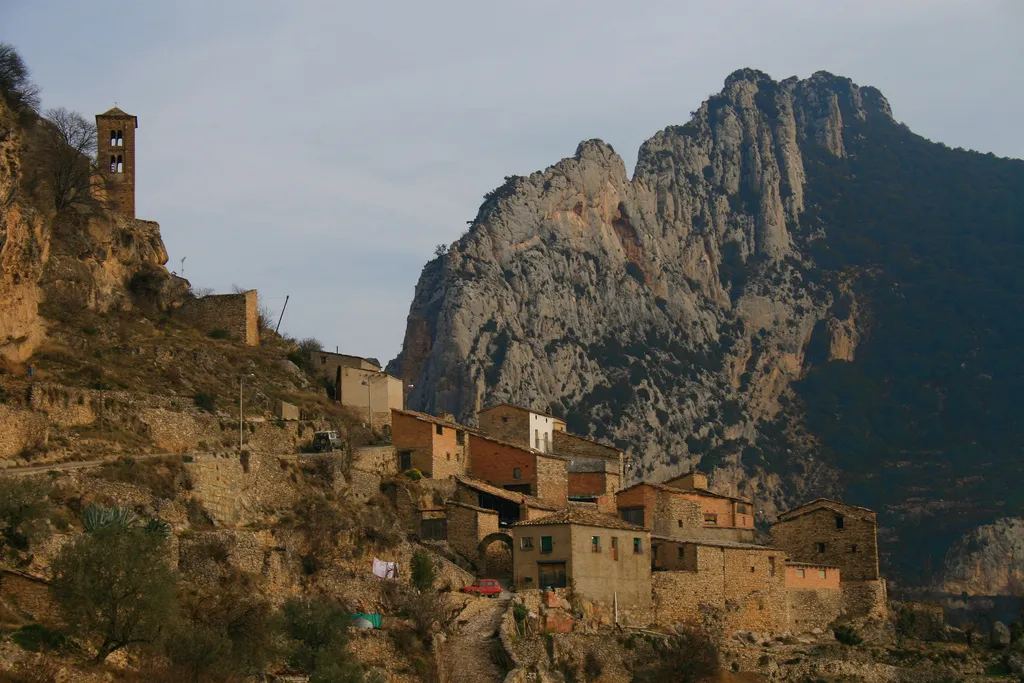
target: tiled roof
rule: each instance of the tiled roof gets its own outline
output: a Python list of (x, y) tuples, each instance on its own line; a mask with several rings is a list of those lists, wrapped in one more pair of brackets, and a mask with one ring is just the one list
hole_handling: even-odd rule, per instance
[(785, 562), (786, 566), (799, 567), (812, 567), (816, 568), (839, 569), (839, 566), (835, 565), (820, 563), (796, 562), (788, 560)]
[(713, 547), (752, 550), (769, 550), (781, 552), (781, 549), (755, 544), (736, 541), (698, 538), (679, 538), (652, 534), (652, 540), (657, 540)]
[(544, 501), (540, 499), (530, 495), (504, 489), (490, 484), (484, 481), (463, 475), (455, 475), (457, 482), (475, 490), (483, 492), (520, 504), (525, 504), (529, 507), (547, 510), (557, 510), (558, 506)]
[(620, 490), (615, 493), (620, 493), (644, 485), (671, 493), (704, 495), (709, 497), (732, 500), (737, 502), (748, 503), (753, 503), (750, 500), (727, 495), (704, 489), (682, 489), (658, 483), (642, 481)]
[(500, 407), (506, 407), (521, 411), (543, 416), (562, 423), (564, 424), (565, 420), (545, 412), (542, 410), (536, 410), (522, 406), (504, 402), (498, 403), (478, 411), (478, 414), (487, 412)]
[(473, 435), (478, 438), (522, 451), (532, 455), (567, 461), (572, 459), (568, 456), (552, 453), (547, 453), (531, 447), (506, 441), (495, 437), (477, 429), (471, 429)]
[(865, 507), (851, 505), (825, 498), (819, 498), (782, 513), (778, 517), (779, 522), (795, 518), (822, 508), (841, 511), (848, 510), (870, 513), (873, 522), (875, 515), (875, 511)]
[[(618, 453), (622, 454), (623, 450), (615, 446), (587, 437), (566, 431), (561, 431), (560, 433), (566, 436), (591, 443), (608, 449), (617, 451)], [(590, 457), (605, 457), (603, 456), (587, 456)]]
[(532, 526), (569, 524), (635, 531), (648, 531), (644, 528), (627, 522), (619, 518), (582, 507), (569, 506), (549, 515), (536, 519), (517, 522), (514, 526)]
[(121, 117), (134, 118), (136, 117), (125, 112), (116, 106), (101, 114), (100, 116), (117, 117)]
[(473, 433), (478, 433), (475, 428), (465, 426), (458, 423), (425, 413), (417, 411), (395, 409), (391, 408), (392, 412), (414, 418), (424, 422), (446, 426), (462, 430)]

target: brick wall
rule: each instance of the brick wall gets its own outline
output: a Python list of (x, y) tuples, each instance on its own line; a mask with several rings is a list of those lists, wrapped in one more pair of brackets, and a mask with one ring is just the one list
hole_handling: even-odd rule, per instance
[(490, 410), (478, 413), (478, 424), (483, 431), (496, 439), (527, 448), (532, 446), (530, 429), (529, 412), (524, 410), (508, 406), (498, 406)]
[(256, 289), (238, 294), (210, 295), (185, 302), (177, 311), (177, 316), (205, 333), (218, 329), (226, 331), (232, 338), (251, 346), (259, 345), (257, 322), (258, 310), (258, 297)]
[(535, 460), (536, 464), (536, 497), (558, 506), (565, 506), (568, 502), (568, 488), (567, 461), (561, 458), (538, 455)]
[[(533, 452), (508, 444), (476, 435), (472, 433), (469, 437), (470, 451), (470, 471), (473, 477), (486, 481), (495, 486), (518, 485), (529, 484), (531, 495), (537, 495), (537, 457)], [(519, 478), (515, 477), (517, 467), (519, 471)]]
[[(873, 581), (879, 578), (877, 546), (877, 531), (873, 513), (862, 514), (846, 507), (830, 506), (811, 511), (793, 518), (777, 522), (771, 529), (772, 544), (786, 550), (793, 562), (816, 563), (839, 566), (844, 581)], [(837, 516), (842, 516), (842, 528), (838, 528)]]

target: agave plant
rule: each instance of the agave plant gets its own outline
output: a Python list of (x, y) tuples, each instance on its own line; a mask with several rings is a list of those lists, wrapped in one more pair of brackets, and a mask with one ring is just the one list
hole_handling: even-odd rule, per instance
[(114, 528), (127, 531), (137, 524), (139, 520), (136, 514), (130, 508), (123, 506), (115, 506), (111, 508), (105, 508), (90, 504), (83, 510), (82, 518), (85, 531), (90, 533), (101, 529)]
[(144, 532), (157, 534), (164, 537), (169, 537), (171, 530), (170, 525), (165, 521), (153, 518), (147, 520), (143, 528)]

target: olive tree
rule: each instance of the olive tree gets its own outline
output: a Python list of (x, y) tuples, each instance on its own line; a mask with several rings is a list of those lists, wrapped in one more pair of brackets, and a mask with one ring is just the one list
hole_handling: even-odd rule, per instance
[(52, 564), (53, 578), (51, 589), (68, 627), (78, 634), (99, 641), (95, 661), (102, 662), (113, 652), (135, 643), (153, 643), (160, 636), (164, 626), (176, 613), (176, 576), (169, 563), (167, 539), (163, 534), (147, 531), (146, 527), (111, 525), (80, 535), (63, 547)]

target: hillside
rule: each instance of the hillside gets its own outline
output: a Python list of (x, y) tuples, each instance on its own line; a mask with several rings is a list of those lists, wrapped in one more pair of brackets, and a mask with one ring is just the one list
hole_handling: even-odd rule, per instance
[(1024, 369), (1014, 349), (1020, 336), (1018, 255), (1024, 246), (1024, 163), (946, 147), (919, 137), (895, 120), (881, 92), (824, 72), (777, 82), (749, 68), (730, 75), (722, 92), (705, 101), (685, 125), (665, 128), (642, 145), (632, 179), (611, 146), (596, 140), (581, 143), (574, 156), (527, 177), (512, 177), (487, 196), (468, 232), (424, 268), (412, 302), (403, 349), (388, 369), (416, 387), (408, 400), (414, 409), (451, 412), (468, 421), (482, 405), (502, 399), (564, 414), (571, 430), (616, 442), (632, 455), (631, 477), (658, 480), (693, 466), (713, 471), (715, 485), (755, 498), (769, 519), (786, 506), (822, 494), (879, 509), (889, 577), (913, 585), (931, 583), (950, 545), (979, 524), (1020, 513), (1023, 501), (1015, 487), (1024, 435), (1013, 412)]

